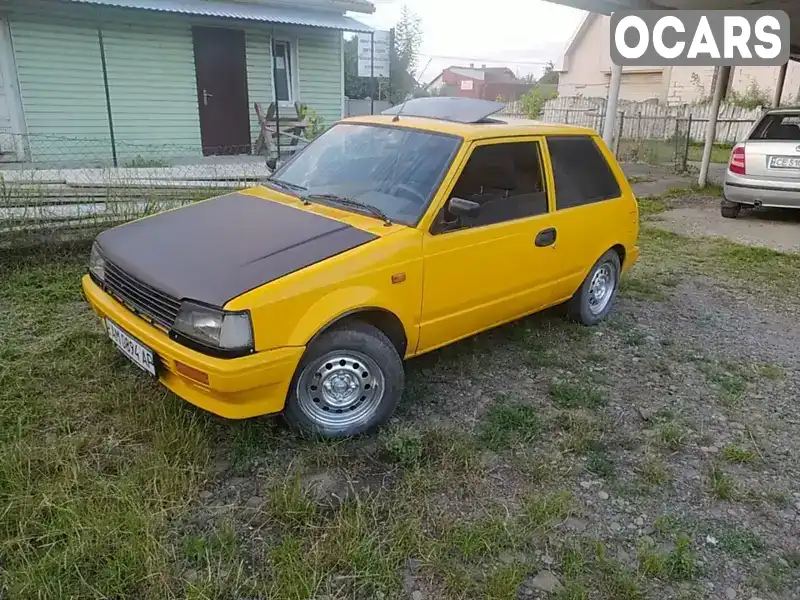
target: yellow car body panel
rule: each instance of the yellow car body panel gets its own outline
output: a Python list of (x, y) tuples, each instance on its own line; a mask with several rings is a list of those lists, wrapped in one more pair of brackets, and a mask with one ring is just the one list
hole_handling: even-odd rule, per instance
[[(103, 319), (108, 318), (156, 353), (159, 358), (159, 381), (175, 394), (201, 408), (229, 419), (242, 419), (281, 411), (283, 407), (290, 380), (304, 351), (304, 347), (285, 347), (233, 359), (215, 358), (188, 348), (170, 339), (167, 334), (135, 314), (100, 288), (87, 274), (82, 281), (84, 294), (97, 314)], [(179, 373), (176, 366), (178, 362), (208, 374), (208, 384), (204, 385)]]
[[(454, 135), (464, 140), (426, 211), (415, 227), (385, 223), (378, 219), (320, 203), (305, 205), (296, 197), (264, 186), (245, 190), (245, 194), (335, 219), (375, 235), (375, 240), (303, 268), (240, 295), (225, 304), (225, 310), (250, 310), (254, 337), (254, 354), (237, 358), (214, 358), (180, 345), (159, 328), (129, 311), (86, 276), (83, 281), (84, 293), (99, 316), (108, 317), (156, 353), (164, 367), (158, 378), (179, 396), (202, 408), (227, 418), (244, 418), (281, 411), (293, 376), (308, 344), (323, 330), (341, 318), (367, 310), (391, 315), (403, 326), (406, 359), (570, 299), (596, 261), (612, 247), (620, 253), (624, 272), (637, 260), (638, 208), (629, 184), (607, 147), (591, 130), (531, 122), (469, 125), (431, 119), (401, 117), (401, 126)], [(548, 197), (549, 213), (436, 235), (430, 230), (475, 147), (519, 140), (538, 141)], [(619, 198), (558, 211), (546, 135), (592, 135), (611, 167), (622, 193)], [(205, 386), (176, 371), (176, 360), (209, 375)], [(548, 228), (558, 229), (557, 243), (541, 248), (533, 244), (538, 232)], [(391, 117), (367, 116), (346, 121), (392, 126)]]

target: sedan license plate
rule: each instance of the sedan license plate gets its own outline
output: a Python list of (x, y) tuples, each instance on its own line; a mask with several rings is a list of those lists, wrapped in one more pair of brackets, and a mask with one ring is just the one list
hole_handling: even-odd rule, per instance
[(769, 159), (769, 168), (786, 169), (800, 169), (800, 157), (778, 156), (771, 156)]
[(127, 333), (109, 319), (106, 319), (106, 328), (110, 338), (122, 353), (141, 369), (153, 376), (156, 376), (155, 359), (154, 352)]

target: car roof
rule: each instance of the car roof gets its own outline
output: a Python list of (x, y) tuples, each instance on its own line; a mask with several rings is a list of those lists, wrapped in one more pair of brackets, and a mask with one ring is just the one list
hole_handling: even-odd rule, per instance
[(785, 107), (775, 108), (767, 110), (765, 114), (793, 114), (800, 113), (800, 106), (793, 106), (789, 107)]
[(461, 123), (475, 123), (484, 121), (494, 114), (502, 110), (506, 106), (502, 102), (460, 97), (425, 97), (421, 98), (411, 99), (382, 111), (382, 115), (403, 115), (439, 119)]
[(595, 131), (589, 128), (552, 123), (546, 123), (534, 120), (498, 117), (474, 123), (462, 123), (432, 118), (405, 116), (401, 114), (399, 117), (387, 115), (369, 115), (345, 118), (341, 122), (347, 123), (359, 123), (389, 126), (396, 126), (458, 136), (468, 140), (474, 140), (509, 136), (536, 135), (598, 135)]

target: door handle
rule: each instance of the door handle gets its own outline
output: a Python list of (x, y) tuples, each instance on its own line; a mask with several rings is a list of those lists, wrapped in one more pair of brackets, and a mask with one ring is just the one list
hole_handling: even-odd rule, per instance
[(557, 237), (557, 232), (555, 228), (548, 228), (543, 230), (538, 233), (535, 239), (535, 245), (538, 247), (543, 247), (552, 246), (555, 244)]
[(208, 107), (208, 99), (213, 97), (213, 95), (209, 93), (208, 93), (206, 89), (203, 89), (203, 95), (204, 105)]

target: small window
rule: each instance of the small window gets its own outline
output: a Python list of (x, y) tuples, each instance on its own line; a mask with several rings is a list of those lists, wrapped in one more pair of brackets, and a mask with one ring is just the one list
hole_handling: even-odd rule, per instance
[(450, 214), (445, 206), (440, 217), (438, 231), (450, 231), (458, 229), (483, 226), (547, 213), (547, 198), (541, 166), (539, 144), (535, 142), (514, 142), (479, 146), (473, 151), (450, 196), (473, 201), (481, 205), (481, 213), (476, 217), (456, 217)]
[(563, 137), (551, 137), (547, 140), (553, 170), (555, 185), (556, 205), (559, 210), (620, 197), (621, 193), (618, 183), (604, 156), (592, 138), (587, 136), (565, 136)]
[(274, 44), (274, 67), (275, 67), (273, 75), (275, 82), (275, 90), (278, 101), (290, 103), (294, 101), (292, 71), (291, 47), (289, 41), (278, 41), (276, 40)]
[(796, 114), (770, 114), (765, 116), (755, 129), (751, 139), (758, 139), (784, 141), (800, 141), (800, 115)]

